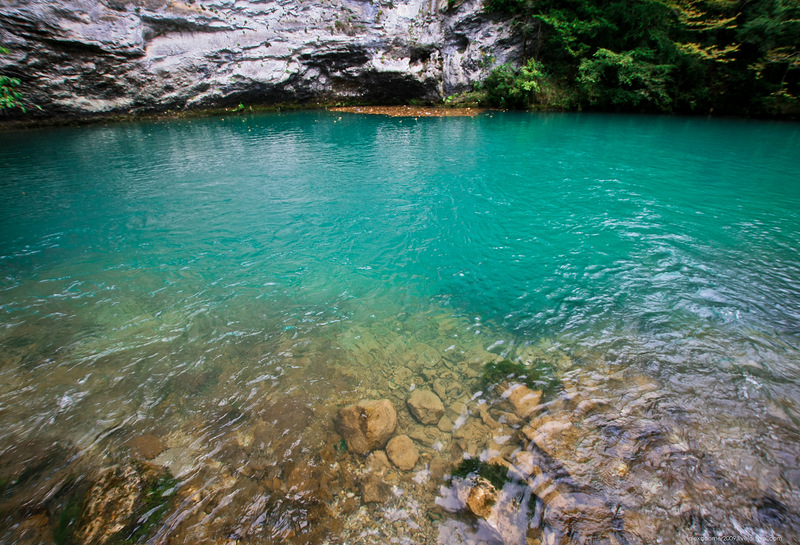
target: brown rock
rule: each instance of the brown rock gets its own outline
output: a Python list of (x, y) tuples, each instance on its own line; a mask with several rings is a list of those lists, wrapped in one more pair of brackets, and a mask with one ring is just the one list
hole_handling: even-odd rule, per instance
[(388, 458), (386, 452), (380, 450), (371, 452), (366, 461), (367, 468), (379, 475), (382, 475), (391, 468), (391, 466)]
[(421, 426), (410, 429), (407, 435), (415, 441), (423, 445), (429, 446), (433, 443), (435, 439), (427, 433), (425, 428)]
[(40, 513), (28, 517), (21, 523), (18, 526), (12, 534), (12, 542), (17, 545), (37, 545), (53, 543), (52, 534), (49, 524), (49, 520), (46, 513)]
[(466, 403), (462, 400), (458, 400), (449, 406), (449, 415), (452, 420), (458, 419), (459, 416), (463, 415), (468, 414), (468, 408)]
[(501, 412), (501, 415), (499, 419), (500, 423), (508, 424), (512, 428), (516, 429), (522, 426), (526, 422), (521, 419), (515, 414), (511, 412)]
[(445, 433), (451, 433), (453, 430), (453, 424), (451, 420), (446, 416), (442, 416), (438, 422), (437, 426), (439, 430)]
[(563, 436), (572, 428), (571, 422), (558, 420), (545, 419), (541, 419), (523, 429), (524, 435), (542, 450), (554, 456), (559, 455), (559, 447), (564, 446)]
[(381, 478), (374, 474), (369, 474), (362, 479), (360, 484), (362, 500), (363, 503), (381, 503), (387, 500), (391, 491), (389, 485), (382, 481)]
[(490, 428), (495, 430), (499, 429), (503, 426), (498, 422), (490, 415), (486, 406), (481, 404), (478, 408), (478, 412), (480, 417), (484, 424)]
[(520, 418), (525, 419), (531, 416), (540, 403), (542, 395), (542, 391), (534, 391), (522, 384), (512, 384), (509, 388), (503, 395), (508, 400), (512, 407), (515, 414)]
[(380, 400), (366, 400), (344, 408), (340, 410), (335, 421), (336, 429), (345, 440), (349, 450), (354, 453), (364, 455), (377, 448), (382, 448), (394, 432), (397, 422), (396, 412), (390, 401), (386, 399)]
[(479, 517), (488, 518), (491, 514), (492, 508), (497, 501), (498, 497), (497, 491), (491, 483), (483, 477), (479, 477), (470, 491), (466, 501), (466, 505), (471, 512)]
[(430, 474), (433, 479), (438, 480), (442, 479), (447, 472), (448, 466), (444, 459), (438, 454), (431, 459), (429, 467)]
[(411, 438), (405, 435), (400, 435), (391, 439), (387, 445), (386, 450), (388, 457), (392, 462), (396, 466), (400, 469), (405, 471), (412, 470), (419, 458), (419, 453)]
[(447, 387), (444, 381), (438, 379), (433, 382), (433, 389), (437, 396), (438, 396), (442, 399), (446, 398)]
[(319, 468), (307, 465), (301, 465), (294, 468), (290, 473), (287, 482), (288, 491), (296, 498), (302, 497), (313, 498), (325, 498), (331, 494), (327, 489), (326, 480)]
[(167, 448), (161, 438), (154, 434), (149, 433), (147, 434), (140, 435), (129, 440), (127, 444), (135, 456), (148, 460), (153, 459)]
[(514, 462), (514, 467), (522, 479), (526, 479), (537, 471), (541, 471), (536, 464), (534, 457), (530, 452), (524, 451), (520, 451), (515, 455)]
[(134, 512), (134, 507), (143, 485), (144, 479), (132, 466), (117, 466), (107, 469), (90, 490), (84, 515), (88, 523), (80, 529), (77, 536), (80, 542), (87, 543), (103, 541), (112, 535), (122, 530), (128, 523)]
[(407, 400), (407, 402), (410, 411), (422, 424), (429, 425), (436, 425), (444, 413), (444, 405), (438, 396), (429, 390), (416, 389)]

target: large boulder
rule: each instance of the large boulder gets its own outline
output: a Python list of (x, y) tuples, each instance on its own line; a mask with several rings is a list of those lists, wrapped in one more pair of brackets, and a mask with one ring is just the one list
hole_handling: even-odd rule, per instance
[(436, 394), (429, 390), (416, 389), (410, 396), (407, 401), (409, 409), (415, 418), (423, 424), (428, 425), (436, 425), (444, 414), (445, 409), (441, 400)]
[(419, 452), (414, 443), (407, 435), (401, 435), (393, 438), (388, 442), (386, 450), (388, 457), (396, 467), (404, 471), (408, 471), (414, 468), (419, 458)]
[(344, 439), (350, 451), (364, 456), (373, 450), (383, 448), (394, 432), (397, 422), (396, 412), (390, 401), (386, 399), (379, 400), (364, 400), (340, 410), (335, 421), (337, 431)]

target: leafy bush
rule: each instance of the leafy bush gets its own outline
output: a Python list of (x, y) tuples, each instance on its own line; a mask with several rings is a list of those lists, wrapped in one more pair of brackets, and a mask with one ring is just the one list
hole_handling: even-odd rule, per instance
[(635, 50), (618, 54), (606, 49), (599, 49), (591, 59), (582, 59), (579, 68), (579, 83), (590, 104), (614, 108), (644, 108), (667, 112), (672, 102), (669, 92), (669, 87), (672, 82), (670, 74), (674, 66), (666, 64), (656, 64), (651, 62), (652, 54), (649, 50)]
[[(0, 74), (0, 110), (18, 108), (24, 113), (27, 111), (23, 101), (23, 95), (18, 89), (21, 83), (20, 79)], [(0, 54), (8, 54), (9, 52), (6, 48), (0, 47)]]
[(500, 65), (493, 70), (483, 83), (483, 89), (486, 94), (486, 100), (489, 105), (504, 108), (527, 108), (540, 102), (540, 95), (547, 80), (542, 64), (532, 58), (528, 63), (518, 70), (507, 64)]

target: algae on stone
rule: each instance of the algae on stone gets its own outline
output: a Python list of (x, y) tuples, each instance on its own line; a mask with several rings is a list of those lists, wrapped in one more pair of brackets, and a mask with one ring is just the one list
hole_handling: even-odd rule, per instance
[(509, 480), (508, 473), (508, 468), (499, 464), (492, 464), (480, 461), (479, 459), (472, 458), (462, 460), (455, 470), (451, 474), (453, 477), (466, 478), (473, 474), (484, 478), (492, 484), (495, 488), (500, 489)]
[(511, 380), (522, 383), (534, 390), (540, 390), (546, 393), (551, 393), (559, 387), (559, 381), (555, 376), (554, 368), (546, 362), (538, 361), (529, 366), (506, 359), (498, 362), (489, 362), (484, 367), (481, 379), (481, 388), (488, 389), (506, 380)]

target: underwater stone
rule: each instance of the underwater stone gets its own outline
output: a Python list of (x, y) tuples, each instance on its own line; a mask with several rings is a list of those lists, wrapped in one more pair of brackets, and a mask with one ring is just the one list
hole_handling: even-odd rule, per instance
[(142, 475), (131, 466), (116, 466), (106, 470), (100, 478), (95, 482), (88, 495), (88, 503), (85, 508), (84, 517), (88, 522), (80, 531), (77, 537), (82, 543), (90, 543), (100, 541), (105, 541), (114, 534), (125, 528), (134, 512), (135, 503), (140, 494), (144, 481)]
[(482, 477), (477, 477), (475, 486), (472, 487), (467, 498), (466, 504), (469, 510), (478, 517), (486, 518), (491, 515), (492, 509), (498, 498), (497, 492), (493, 485), (486, 479)]
[(453, 424), (451, 420), (446, 416), (442, 416), (442, 418), (438, 421), (437, 426), (439, 430), (445, 433), (452, 433), (453, 429)]
[(388, 458), (386, 452), (380, 450), (376, 450), (369, 454), (366, 460), (366, 465), (369, 470), (374, 472), (379, 475), (382, 475), (392, 468)]
[(391, 488), (381, 478), (374, 474), (369, 474), (363, 478), (360, 484), (362, 500), (363, 503), (380, 503), (384, 502), (388, 499), (391, 492)]
[(389, 458), (395, 466), (404, 471), (412, 470), (419, 458), (419, 452), (411, 439), (406, 435), (400, 435), (391, 439), (387, 445), (386, 451)]
[(397, 422), (396, 412), (390, 401), (386, 399), (379, 400), (365, 400), (340, 410), (335, 421), (336, 429), (344, 439), (349, 450), (354, 453), (364, 455), (375, 449), (383, 447), (394, 432)]
[(529, 451), (519, 451), (514, 458), (514, 466), (516, 470), (520, 475), (522, 479), (525, 479), (532, 475), (538, 468), (535, 462), (534, 456)]
[(418, 390), (414, 391), (408, 399), (407, 404), (411, 412), (417, 420), (426, 425), (436, 425), (444, 413), (444, 406), (441, 400), (436, 394), (429, 390)]
[(128, 445), (132, 453), (141, 458), (148, 460), (153, 459), (164, 451), (166, 447), (163, 441), (157, 435), (150, 433), (137, 436), (128, 441), (127, 445)]
[(448, 465), (445, 461), (441, 456), (437, 454), (431, 460), (429, 466), (429, 470), (432, 478), (436, 480), (442, 479), (444, 475), (448, 472)]
[(508, 400), (512, 407), (514, 412), (519, 418), (526, 419), (536, 410), (540, 403), (542, 395), (542, 391), (534, 391), (522, 384), (517, 383), (511, 385), (502, 396)]
[(564, 420), (555, 420), (549, 417), (539, 419), (522, 430), (524, 435), (540, 449), (557, 458), (560, 458), (566, 446), (564, 442), (562, 436), (572, 428), (572, 423)]

